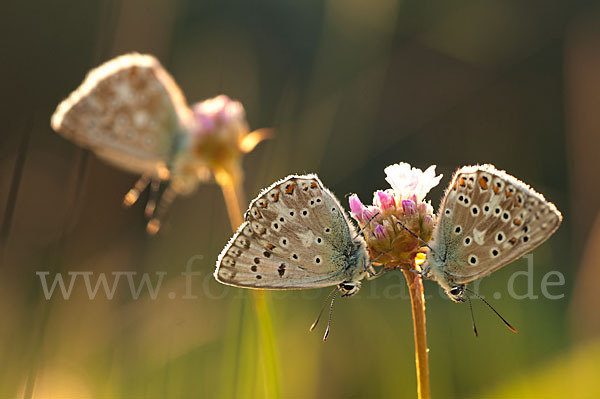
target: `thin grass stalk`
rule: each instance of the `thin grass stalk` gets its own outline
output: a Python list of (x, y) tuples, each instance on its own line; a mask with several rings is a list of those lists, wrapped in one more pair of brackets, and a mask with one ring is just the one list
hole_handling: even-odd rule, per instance
[[(267, 293), (263, 291), (253, 290), (251, 296), (253, 300), (258, 330), (258, 337), (261, 350), (261, 355), (256, 358), (262, 360), (262, 365), (265, 397), (270, 398), (276, 398), (280, 397), (279, 375), (275, 337), (273, 330), (271, 313)], [(241, 205), (245, 196), (244, 196), (241, 184), (236, 184), (231, 179), (217, 174), (216, 179), (221, 188), (225, 201), (232, 229), (234, 233), (243, 222), (243, 213)]]

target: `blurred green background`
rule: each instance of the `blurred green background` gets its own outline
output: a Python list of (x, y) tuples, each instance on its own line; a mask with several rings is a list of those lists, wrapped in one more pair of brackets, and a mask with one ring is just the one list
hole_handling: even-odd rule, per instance
[[(129, 50), (156, 54), (192, 102), (224, 93), (244, 103), (251, 128), (274, 127), (277, 135), (244, 158), (248, 199), (275, 180), (291, 173), (315, 172), (341, 198), (353, 191), (368, 203), (374, 190), (387, 187), (382, 168), (404, 160), (422, 168), (435, 163), (445, 179), (428, 196), (436, 207), (455, 167), (488, 161), (526, 181), (556, 204), (566, 219), (557, 233), (533, 253), (531, 282), (523, 276), (514, 278), (514, 292), (524, 295), (531, 285), (536, 299), (511, 298), (508, 284), (514, 272), (528, 270), (524, 258), (482, 280), (479, 290), (520, 332), (513, 335), (479, 300), (473, 304), (481, 336), (473, 337), (467, 306), (456, 305), (441, 295), (435, 282), (425, 282), (433, 397), (600, 397), (600, 301), (595, 284), (600, 283), (600, 165), (600, 3), (596, 1), (540, 0), (527, 1), (277, 0), (229, 1), (164, 0), (24, 1), (0, 4), (0, 121), (0, 210), (1, 214), (0, 343), (0, 398), (124, 398), (263, 397), (264, 391), (252, 311), (246, 290), (221, 286), (212, 277), (216, 258), (231, 233), (221, 193), (215, 184), (202, 185), (194, 195), (176, 200), (160, 233), (154, 238), (144, 234), (143, 199), (132, 209), (122, 209), (120, 200), (137, 178), (114, 168), (52, 132), (48, 123), (56, 105), (81, 83), (87, 70)], [(394, 273), (364, 284), (358, 296), (337, 301), (330, 340), (321, 343), (322, 330), (307, 332), (329, 290), (277, 292), (270, 295), (283, 398), (415, 397), (416, 387), (410, 308), (402, 274)], [(146, 273), (167, 272), (156, 300), (144, 292), (136, 301), (122, 280), (111, 301), (102, 293), (90, 300), (82, 283), (75, 284), (69, 301), (57, 295), (46, 301), (37, 271), (51, 274), (84, 271), (109, 274), (120, 271)], [(566, 284), (548, 289), (559, 300), (542, 296), (542, 278), (551, 270), (564, 274)], [(182, 275), (188, 263), (201, 274), (190, 279), (194, 298), (183, 298), (190, 288)]]

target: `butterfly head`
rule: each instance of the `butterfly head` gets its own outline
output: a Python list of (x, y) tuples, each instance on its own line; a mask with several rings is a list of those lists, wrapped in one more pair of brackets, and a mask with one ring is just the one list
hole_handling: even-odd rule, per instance
[(450, 298), (450, 299), (457, 303), (464, 302), (465, 302), (465, 288), (464, 284), (459, 284), (461, 285), (451, 285), (447, 291), (446, 289), (446, 293)]
[(343, 297), (355, 295), (360, 289), (361, 285), (361, 281), (346, 281), (339, 284), (338, 287)]

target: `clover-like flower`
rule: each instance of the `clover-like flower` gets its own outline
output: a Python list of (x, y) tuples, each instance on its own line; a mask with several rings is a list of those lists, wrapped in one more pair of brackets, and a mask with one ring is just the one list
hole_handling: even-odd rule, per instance
[(433, 208), (430, 203), (424, 201), (426, 194), (439, 183), (442, 175), (435, 176), (435, 166), (431, 166), (424, 172), (405, 163), (401, 163), (385, 167), (386, 179), (393, 188), (384, 191), (379, 190), (374, 193), (373, 205), (364, 206), (355, 193), (349, 199), (352, 217), (357, 220), (359, 226), (363, 229), (371, 257), (379, 264), (386, 264), (390, 267), (402, 266), (407, 267), (412, 267), (423, 243), (416, 236), (425, 242), (429, 241), (432, 237), (434, 222)]
[(196, 156), (205, 163), (207, 167), (214, 175), (217, 181), (228, 179), (236, 183), (240, 182), (242, 178), (241, 158), (243, 154), (250, 152), (255, 146), (270, 135), (270, 129), (261, 129), (251, 132), (246, 121), (244, 108), (240, 102), (231, 100), (227, 95), (220, 95), (196, 104), (192, 107), (194, 117), (195, 127), (192, 135), (193, 139), (192, 147)]

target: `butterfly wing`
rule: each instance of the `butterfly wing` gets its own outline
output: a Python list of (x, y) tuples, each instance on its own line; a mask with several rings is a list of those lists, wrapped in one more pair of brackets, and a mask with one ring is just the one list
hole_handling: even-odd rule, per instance
[(115, 58), (89, 72), (82, 84), (69, 97), (59, 104), (51, 120), (51, 126), (58, 133), (84, 147), (93, 150), (98, 156), (124, 169), (137, 173), (155, 173), (158, 165), (168, 165), (191, 117), (191, 113), (183, 95), (173, 79), (153, 56), (133, 53)]
[(341, 283), (346, 279), (347, 263), (345, 255), (355, 233), (337, 199), (322, 184), (316, 175), (292, 175), (275, 183), (263, 191), (250, 205), (243, 223), (225, 247), (217, 260), (215, 278), (225, 284), (250, 288), (273, 289), (295, 289), (324, 287)]
[(447, 263), (443, 272), (456, 284), (466, 283), (489, 274), (529, 252), (549, 238), (559, 226), (562, 220), (561, 213), (539, 193), (521, 181), (491, 165), (463, 167), (456, 172), (441, 204), (438, 219), (438, 226), (442, 240), (446, 243)]

